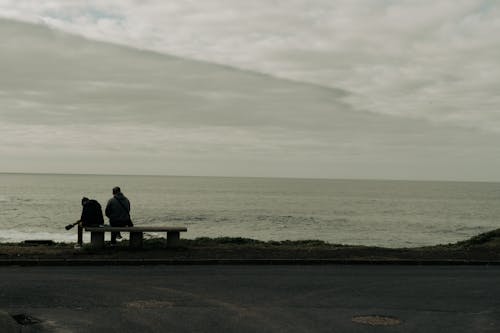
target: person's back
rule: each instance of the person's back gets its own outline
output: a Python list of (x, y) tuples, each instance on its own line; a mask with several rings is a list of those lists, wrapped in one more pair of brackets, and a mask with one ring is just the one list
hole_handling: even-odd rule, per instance
[(104, 224), (104, 220), (101, 206), (97, 200), (91, 199), (87, 199), (82, 202), (83, 206), (80, 221), (82, 222), (82, 226), (85, 227), (102, 225)]
[[(132, 228), (133, 224), (130, 217), (130, 203), (128, 199), (124, 196), (119, 187), (115, 187), (112, 192), (113, 196), (108, 202), (106, 206), (105, 213), (109, 219), (111, 227), (123, 227), (128, 226)], [(121, 236), (119, 232), (111, 232), (111, 242), (112, 244), (116, 243), (116, 239), (121, 239)]]
[(131, 219), (129, 214), (130, 210), (130, 203), (128, 199), (124, 195), (120, 192), (116, 194), (108, 201), (105, 212), (106, 216), (109, 218), (111, 225), (116, 223), (121, 224)]

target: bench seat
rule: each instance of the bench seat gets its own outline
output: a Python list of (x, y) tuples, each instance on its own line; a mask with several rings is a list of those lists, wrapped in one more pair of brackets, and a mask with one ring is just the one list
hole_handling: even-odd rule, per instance
[(174, 247), (178, 245), (180, 238), (180, 232), (187, 232), (187, 227), (174, 227), (176, 226), (168, 227), (145, 226), (131, 227), (120, 227), (102, 226), (100, 227), (85, 227), (85, 231), (91, 232), (91, 245), (95, 248), (100, 248), (104, 247), (104, 238), (105, 232), (129, 232), (130, 234), (129, 243), (132, 248), (141, 248), (143, 243), (143, 232), (167, 232), (167, 247)]

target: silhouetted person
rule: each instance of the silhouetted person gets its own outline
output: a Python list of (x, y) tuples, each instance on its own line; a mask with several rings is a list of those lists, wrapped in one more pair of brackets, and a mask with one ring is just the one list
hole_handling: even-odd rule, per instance
[[(118, 186), (113, 188), (113, 196), (108, 202), (105, 211), (106, 216), (109, 218), (110, 224), (112, 227), (116, 227), (133, 226), (130, 216), (130, 204), (129, 200), (125, 197), (121, 191), (121, 190)], [(116, 243), (116, 239), (121, 239), (121, 236), (119, 232), (111, 232), (111, 243), (114, 244)]]
[(104, 220), (101, 206), (98, 201), (84, 197), (83, 197), (81, 201), (82, 207), (82, 212), (81, 217), (79, 221), (78, 228), (78, 244), (81, 246), (83, 242), (82, 237), (82, 232), (83, 227), (93, 227), (105, 224), (104, 223)]

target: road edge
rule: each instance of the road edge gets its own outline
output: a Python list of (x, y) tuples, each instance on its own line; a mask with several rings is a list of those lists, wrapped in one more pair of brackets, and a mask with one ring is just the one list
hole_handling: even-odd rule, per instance
[(39, 259), (34, 258), (30, 259), (0, 259), (0, 266), (90, 266), (125, 265), (130, 266), (153, 265), (440, 265), (444, 266), (457, 265), (500, 265), (500, 261), (480, 260), (449, 260), (445, 259), (431, 260), (408, 260), (354, 259), (250, 259)]

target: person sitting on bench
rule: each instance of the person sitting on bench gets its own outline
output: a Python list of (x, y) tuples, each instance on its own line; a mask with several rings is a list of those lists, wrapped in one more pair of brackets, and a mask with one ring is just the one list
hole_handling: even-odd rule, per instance
[(82, 209), (81, 217), (78, 224), (78, 244), (82, 247), (82, 228), (85, 227), (99, 226), (104, 224), (104, 220), (101, 206), (98, 201), (84, 197), (81, 199)]
[[(133, 226), (130, 216), (130, 203), (127, 197), (125, 197), (121, 191), (120, 187), (117, 186), (112, 189), (113, 196), (108, 202), (105, 210), (105, 214), (109, 219), (111, 227), (116, 227)], [(121, 239), (121, 236), (119, 232), (111, 232), (111, 244), (115, 244), (117, 239)]]

